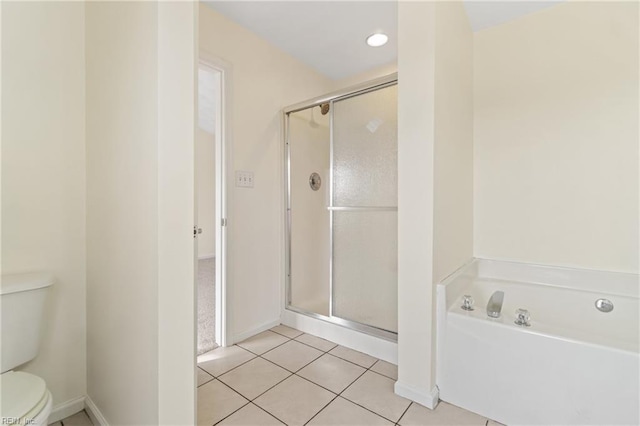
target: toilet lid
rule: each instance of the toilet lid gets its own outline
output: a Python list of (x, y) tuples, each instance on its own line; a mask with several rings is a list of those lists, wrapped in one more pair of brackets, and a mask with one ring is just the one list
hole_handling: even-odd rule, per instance
[(15, 372), (11, 371), (0, 375), (0, 418), (21, 418), (33, 410), (47, 395), (46, 385), (43, 379), (34, 375), (22, 372)]

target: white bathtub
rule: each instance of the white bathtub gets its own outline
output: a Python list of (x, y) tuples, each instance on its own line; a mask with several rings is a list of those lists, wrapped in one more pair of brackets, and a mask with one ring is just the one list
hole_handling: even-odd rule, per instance
[[(440, 284), (437, 289), (438, 319), (437, 383), (441, 399), (508, 425), (636, 425), (640, 424), (639, 275), (572, 269), (476, 259)], [(486, 305), (491, 295), (498, 290), (505, 292), (502, 315), (499, 319), (490, 319), (486, 313)], [(524, 327), (514, 324), (517, 308), (527, 309), (531, 316), (531, 327)], [(605, 298), (613, 302), (615, 308), (607, 314), (595, 308), (595, 300)], [(469, 312), (460, 308), (464, 294), (472, 296), (475, 302), (474, 310)]]

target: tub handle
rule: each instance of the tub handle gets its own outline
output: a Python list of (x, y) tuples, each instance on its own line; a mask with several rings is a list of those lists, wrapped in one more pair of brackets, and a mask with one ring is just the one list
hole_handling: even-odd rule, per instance
[(531, 325), (530, 322), (530, 315), (527, 309), (516, 309), (516, 319), (514, 323), (520, 326), (528, 327)]
[(471, 295), (464, 295), (463, 297), (463, 301), (461, 306), (461, 310), (462, 309), (466, 311), (473, 311), (474, 309), (473, 307), (474, 301)]

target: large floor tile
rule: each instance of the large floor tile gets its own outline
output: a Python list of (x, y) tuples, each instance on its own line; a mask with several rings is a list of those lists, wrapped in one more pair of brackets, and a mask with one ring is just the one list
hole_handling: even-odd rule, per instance
[(340, 393), (346, 388), (363, 373), (366, 372), (364, 368), (336, 357), (329, 354), (325, 354), (298, 372), (297, 374), (336, 393)]
[(237, 346), (231, 346), (229, 347), (221, 347), (209, 352), (202, 356), (198, 357), (198, 366), (210, 374), (216, 377), (227, 372), (232, 369), (256, 357), (254, 354)]
[(296, 340), (316, 348), (324, 352), (329, 351), (337, 346), (337, 344), (321, 338), (308, 334), (302, 334), (296, 338)]
[(218, 379), (249, 399), (253, 399), (290, 375), (291, 373), (284, 369), (272, 363), (261, 358), (255, 358), (247, 363), (217, 378)]
[(334, 400), (308, 423), (309, 426), (378, 426), (393, 425), (393, 423), (355, 404), (340, 397)]
[(407, 411), (400, 420), (399, 424), (403, 426), (453, 426), (472, 425), (481, 426), (486, 424), (487, 420), (476, 414), (463, 409), (441, 401), (434, 411), (413, 402)]
[(197, 395), (197, 421), (198, 425), (210, 426), (232, 413), (249, 402), (247, 400), (217, 380), (213, 380), (198, 388)]
[(303, 334), (303, 332), (293, 328), (280, 324), (270, 329), (272, 331), (285, 336), (292, 339), (297, 337)]
[(364, 407), (394, 422), (398, 421), (411, 402), (404, 398), (397, 396), (394, 392), (394, 380), (370, 371), (368, 371), (342, 393), (343, 397)]
[(93, 424), (90, 419), (86, 412), (84, 410), (66, 418), (62, 421), (65, 426), (92, 426)]
[(197, 385), (198, 387), (212, 380), (213, 380), (213, 376), (207, 373), (203, 370), (197, 367), (196, 366), (197, 378)]
[(351, 362), (359, 365), (365, 368), (371, 367), (377, 360), (376, 358), (360, 352), (341, 346), (337, 346), (336, 348), (332, 349), (329, 353), (336, 356)]
[(241, 342), (237, 345), (256, 354), (260, 355), (288, 341), (288, 338), (276, 333), (267, 330)]
[(262, 395), (253, 402), (290, 426), (303, 425), (308, 421), (336, 396), (332, 393), (306, 380), (294, 375), (289, 378)]
[(323, 352), (298, 342), (292, 340), (262, 355), (266, 359), (267, 359), (292, 372), (296, 372), (303, 367), (322, 355)]
[(395, 380), (397, 380), (398, 376), (397, 371), (397, 366), (385, 361), (379, 360), (369, 369), (371, 370)]
[(250, 403), (223, 420), (223, 421), (217, 424), (229, 426), (233, 425), (238, 426), (280, 426), (284, 424), (254, 404)]

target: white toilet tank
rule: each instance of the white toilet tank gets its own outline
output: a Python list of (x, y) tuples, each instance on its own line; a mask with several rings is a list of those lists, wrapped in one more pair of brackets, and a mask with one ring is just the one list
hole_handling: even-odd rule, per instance
[(28, 273), (25, 274), (2, 275), (0, 283), (0, 313), (1, 317), (0, 328), (0, 372), (3, 373), (31, 360), (37, 355), (41, 336), (44, 308), (47, 295), (50, 287), (54, 281), (53, 277), (46, 273)]

